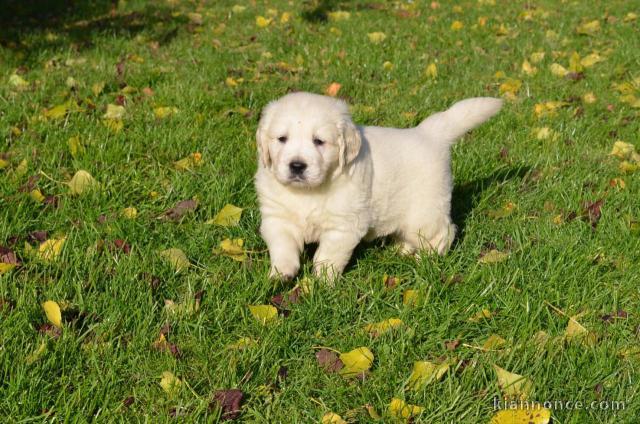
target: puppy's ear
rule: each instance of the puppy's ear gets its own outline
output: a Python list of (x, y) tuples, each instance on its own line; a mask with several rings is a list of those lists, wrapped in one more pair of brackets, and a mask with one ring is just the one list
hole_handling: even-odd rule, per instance
[(274, 102), (271, 102), (263, 109), (256, 133), (257, 148), (259, 157), (264, 167), (269, 168), (271, 165), (271, 159), (268, 148), (269, 138), (267, 132), (274, 113), (275, 106)]
[(339, 160), (339, 165), (340, 169), (352, 162), (357, 157), (361, 147), (361, 135), (359, 130), (352, 121), (350, 117), (347, 116), (338, 123), (340, 155)]

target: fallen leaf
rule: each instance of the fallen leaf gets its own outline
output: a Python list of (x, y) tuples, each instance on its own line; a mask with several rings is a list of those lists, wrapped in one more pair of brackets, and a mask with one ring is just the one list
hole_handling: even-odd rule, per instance
[(321, 424), (347, 424), (347, 421), (343, 420), (341, 416), (337, 414), (332, 412), (327, 412), (329, 413), (324, 414), (321, 420)]
[(42, 306), (47, 318), (52, 324), (58, 328), (62, 329), (62, 320), (61, 311), (59, 306), (57, 302), (48, 300), (43, 303)]
[(125, 110), (124, 106), (113, 104), (108, 104), (106, 109), (106, 113), (103, 116), (104, 119), (111, 120), (120, 120), (124, 117), (125, 113)]
[(264, 325), (268, 322), (272, 321), (276, 319), (278, 315), (278, 309), (271, 305), (249, 305), (248, 307), (253, 317), (257, 320)]
[(214, 217), (206, 222), (206, 224), (211, 224), (226, 227), (238, 226), (242, 213), (243, 209), (238, 207), (231, 204), (226, 204)]
[(437, 66), (435, 63), (431, 63), (426, 67), (425, 71), (425, 75), (430, 78), (432, 79), (436, 79), (438, 75)]
[(335, 352), (323, 348), (316, 352), (315, 356), (319, 366), (327, 372), (331, 373), (335, 373), (341, 370), (344, 366), (344, 365)]
[(237, 14), (241, 13), (246, 10), (246, 6), (244, 6), (236, 4), (236, 5), (233, 6), (231, 10), (232, 10), (233, 13)]
[(167, 260), (174, 269), (178, 273), (189, 268), (191, 264), (185, 253), (181, 249), (175, 248), (170, 248), (159, 252), (160, 256)]
[(176, 114), (180, 111), (175, 107), (157, 107), (152, 110), (156, 119), (163, 119), (168, 117)]
[(98, 186), (97, 182), (90, 173), (84, 170), (78, 170), (67, 184), (70, 188), (71, 194), (78, 195), (90, 191)]
[(31, 365), (40, 359), (47, 349), (47, 343), (46, 341), (42, 341), (42, 342), (38, 348), (33, 352), (26, 357), (25, 361), (27, 365)]
[(174, 162), (174, 168), (178, 170), (191, 170), (194, 168), (202, 165), (202, 154), (198, 152), (195, 152), (184, 158)]
[(499, 336), (500, 335), (493, 334), (489, 336), (489, 337), (484, 343), (482, 347), (483, 349), (488, 351), (493, 350), (499, 349), (500, 348), (506, 344), (506, 340)]
[(262, 16), (257, 16), (255, 22), (256, 22), (256, 26), (260, 28), (264, 28), (270, 25), (272, 21), (272, 18), (268, 18), (268, 19)]
[(214, 249), (214, 253), (224, 255), (229, 257), (239, 262), (243, 262), (246, 258), (246, 253), (243, 247), (244, 243), (244, 239), (228, 239), (228, 238), (221, 241), (218, 248)]
[(406, 420), (413, 417), (420, 415), (424, 411), (424, 407), (409, 404), (398, 398), (393, 398), (389, 405), (389, 412), (392, 417), (398, 419)]
[(121, 215), (126, 218), (129, 219), (134, 219), (137, 217), (138, 213), (137, 209), (134, 207), (127, 207), (122, 210)]
[(9, 78), (9, 84), (16, 88), (20, 89), (24, 89), (29, 87), (29, 83), (20, 76), (14, 73)]
[(36, 253), (36, 257), (46, 262), (50, 262), (55, 260), (60, 254), (63, 246), (66, 240), (66, 236), (61, 238), (54, 238), (47, 240), (40, 244)]
[(591, 345), (595, 344), (596, 340), (595, 334), (591, 333), (583, 326), (577, 321), (577, 316), (569, 317), (568, 325), (565, 330), (564, 335), (565, 339), (570, 342), (574, 341), (578, 341), (586, 344)]
[(341, 84), (337, 82), (332, 82), (325, 90), (325, 94), (332, 97), (336, 97), (338, 93), (341, 88)]
[(595, 103), (597, 99), (593, 92), (587, 92), (589, 93), (585, 93), (582, 97), (583, 102), (586, 104), (591, 104)]
[(545, 56), (545, 52), (539, 51), (540, 52), (535, 52), (530, 55), (529, 57), (532, 63), (537, 63), (541, 62), (544, 58)]
[(99, 94), (101, 94), (105, 86), (105, 82), (96, 82), (98, 83), (94, 83), (91, 88), (92, 92), (96, 98)]
[(353, 377), (368, 371), (373, 363), (374, 357), (373, 353), (366, 347), (359, 347), (349, 352), (340, 354), (340, 359), (345, 366), (340, 370), (340, 374), (346, 377)]
[(597, 53), (593, 53), (586, 56), (580, 60), (580, 64), (585, 68), (587, 68), (591, 67), (600, 62), (604, 61), (605, 59), (598, 54)]
[(409, 289), (404, 291), (403, 296), (403, 304), (406, 306), (413, 306), (417, 305), (420, 298), (420, 292), (417, 290)]
[(531, 65), (531, 63), (526, 59), (522, 62), (521, 68), (522, 72), (526, 74), (527, 75), (533, 75), (537, 72), (537, 68)]
[(488, 319), (492, 318), (494, 314), (487, 309), (486, 308), (484, 309), (472, 316), (467, 319), (467, 321), (472, 322), (480, 322), (481, 320)]
[(218, 407), (221, 411), (221, 420), (235, 420), (241, 415), (241, 405), (245, 394), (240, 389), (228, 389), (226, 390), (219, 390), (215, 392), (211, 404), (212, 407)]
[(565, 77), (570, 71), (565, 68), (561, 65), (557, 63), (554, 63), (550, 65), (550, 69), (552, 74), (559, 77)]
[(532, 389), (533, 384), (532, 381), (520, 375), (506, 371), (506, 370), (494, 364), (493, 366), (498, 378), (498, 383), (503, 393), (503, 395), (523, 400), (527, 399)]
[(227, 349), (232, 349), (243, 350), (254, 346), (258, 343), (257, 342), (249, 337), (241, 337), (235, 342), (227, 345)]
[(460, 21), (457, 20), (453, 21), (450, 27), (450, 29), (454, 31), (458, 31), (462, 29), (464, 26), (464, 24)]
[(368, 332), (371, 336), (376, 337), (380, 335), (393, 329), (397, 328), (403, 324), (402, 320), (395, 318), (391, 318), (374, 324), (369, 324), (364, 327), (364, 330)]
[(66, 104), (60, 104), (62, 105), (57, 105), (52, 108), (44, 110), (43, 116), (47, 119), (60, 119), (65, 117), (68, 111), (68, 105)]
[(600, 199), (594, 202), (587, 202), (584, 206), (583, 215), (588, 221), (594, 229), (595, 229), (601, 217), (601, 208), (604, 202), (604, 199)]
[(166, 210), (160, 217), (174, 221), (180, 221), (186, 214), (194, 212), (198, 206), (198, 202), (192, 199), (188, 199), (179, 202), (173, 207)]
[(576, 28), (576, 32), (581, 35), (594, 35), (601, 30), (600, 23), (598, 20), (591, 20), (593, 21), (585, 22), (583, 23)]
[(332, 12), (328, 12), (327, 15), (328, 19), (332, 21), (341, 21), (350, 19), (351, 15), (349, 12), (345, 11), (336, 11)]
[(4, 263), (0, 263), (0, 275), (1, 275), (10, 271), (16, 267), (16, 265), (14, 264)]
[(168, 371), (163, 371), (162, 376), (160, 383), (159, 383), (162, 388), (167, 394), (172, 395), (176, 393), (180, 388), (182, 383), (180, 379), (179, 379), (172, 373)]
[(369, 41), (375, 44), (378, 44), (382, 42), (386, 39), (386, 34), (383, 32), (373, 32), (367, 34)]
[(619, 158), (620, 159), (630, 159), (635, 152), (635, 147), (633, 144), (625, 142), (621, 140), (617, 140), (614, 145), (610, 154)]
[(499, 263), (504, 261), (508, 259), (509, 253), (501, 252), (495, 249), (493, 249), (488, 252), (484, 253), (479, 259), (479, 263), (486, 264), (490, 264)]
[(78, 136), (73, 136), (68, 139), (68, 146), (71, 154), (74, 159), (75, 159), (84, 154), (85, 152), (85, 148)]
[(516, 207), (515, 203), (511, 202), (506, 202), (508, 203), (504, 204), (502, 208), (496, 210), (492, 210), (487, 212), (487, 216), (494, 219), (498, 219), (506, 217), (512, 214)]
[(529, 408), (504, 409), (497, 412), (493, 415), (489, 424), (550, 424), (551, 412), (549, 409), (541, 407), (540, 405), (536, 405), (535, 407)]
[(449, 369), (450, 365), (447, 361), (438, 364), (427, 361), (419, 361), (414, 362), (413, 369), (408, 381), (408, 386), (413, 390), (418, 391), (430, 383), (439, 381)]

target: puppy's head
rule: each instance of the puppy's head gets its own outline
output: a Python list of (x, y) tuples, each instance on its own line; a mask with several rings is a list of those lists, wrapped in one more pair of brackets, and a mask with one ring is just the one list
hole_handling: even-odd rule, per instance
[(271, 171), (281, 184), (297, 187), (310, 188), (317, 187), (341, 173), (345, 166), (354, 160), (360, 151), (361, 139), (360, 132), (353, 123), (345, 102), (331, 97), (299, 92), (287, 95), (267, 105), (262, 114), (256, 135), (259, 155), (262, 165)]

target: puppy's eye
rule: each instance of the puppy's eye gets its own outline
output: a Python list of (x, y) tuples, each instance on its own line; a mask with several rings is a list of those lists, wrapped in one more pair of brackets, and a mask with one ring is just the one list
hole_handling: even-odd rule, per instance
[(278, 136), (278, 141), (282, 143), (286, 143), (288, 139), (286, 136), (280, 136), (279, 138)]
[(325, 141), (322, 140), (318, 138), (314, 138), (313, 141), (313, 143), (317, 146), (321, 146), (325, 144)]

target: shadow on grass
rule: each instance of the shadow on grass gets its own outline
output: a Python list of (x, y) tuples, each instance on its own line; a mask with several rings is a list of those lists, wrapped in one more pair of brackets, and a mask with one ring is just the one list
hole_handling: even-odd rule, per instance
[(140, 10), (124, 12), (117, 9), (117, 0), (62, 1), (58, 0), (5, 0), (0, 3), (2, 10), (0, 14), (0, 46), (20, 52), (26, 63), (32, 57), (37, 57), (41, 51), (53, 49), (65, 49), (80, 50), (94, 47), (94, 38), (102, 33), (117, 37), (130, 38), (145, 30), (152, 32), (146, 39), (163, 44), (169, 43), (177, 34), (179, 26), (188, 23), (185, 17), (172, 17), (170, 9), (150, 1)]

